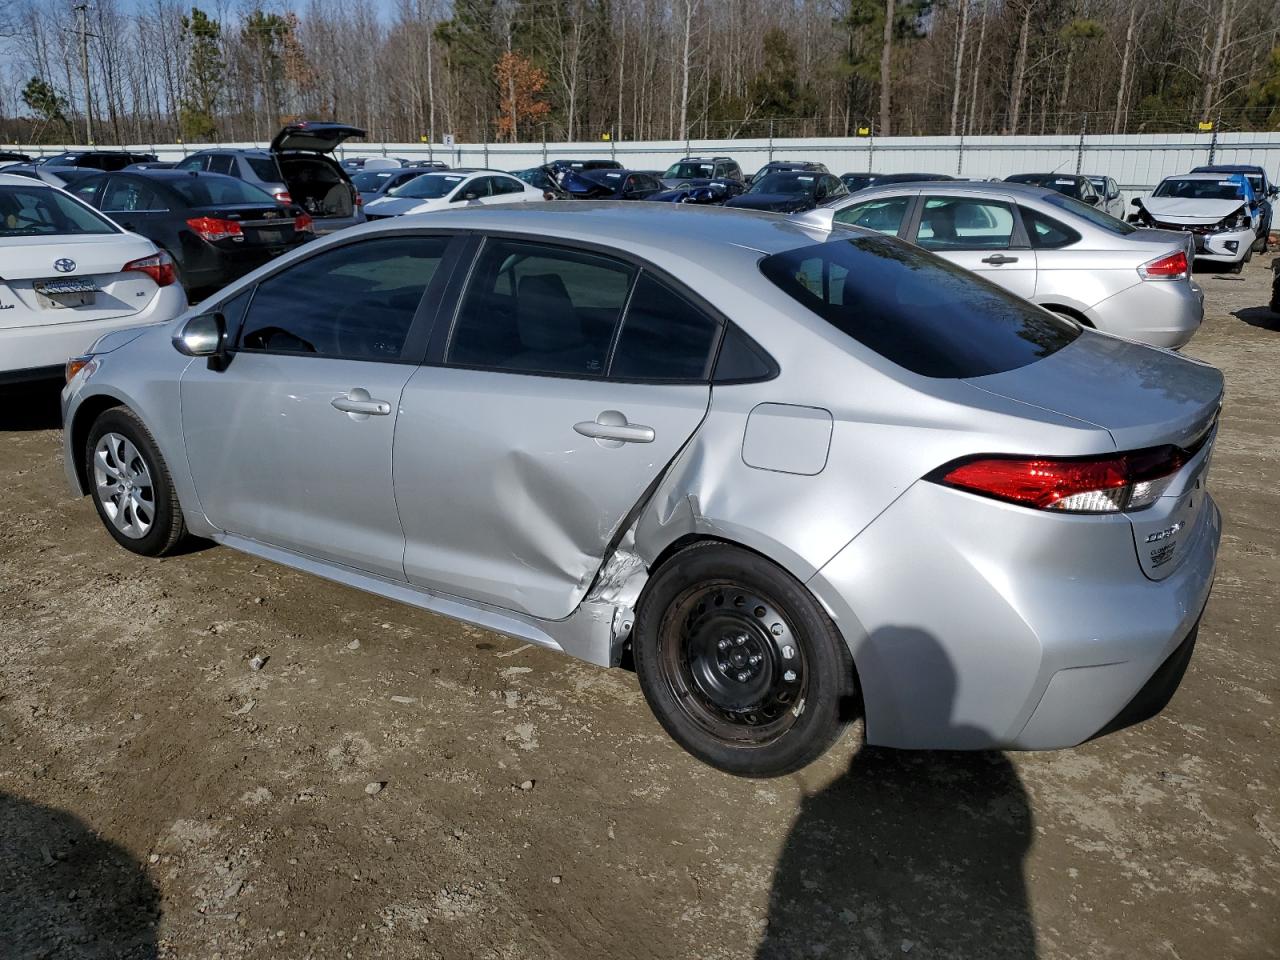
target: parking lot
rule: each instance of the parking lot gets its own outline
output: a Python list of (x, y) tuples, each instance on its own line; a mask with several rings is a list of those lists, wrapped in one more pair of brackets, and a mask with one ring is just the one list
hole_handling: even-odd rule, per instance
[(699, 764), (662, 733), (629, 672), (604, 670), (219, 548), (199, 549), (159, 562), (118, 550), (85, 500), (72, 499), (63, 480), (56, 388), (8, 390), (0, 414), (0, 483), (6, 506), (0, 537), (0, 943), (5, 957), (701, 958), (1280, 957), (1280, 762), (1275, 739), (1280, 683), (1280, 419), (1280, 318), (1267, 312), (1271, 257), (1256, 258), (1240, 277), (1205, 274), (1206, 324), (1185, 351), (1224, 370), (1229, 390), (1210, 480), (1226, 521), (1217, 579), (1188, 676), (1166, 712), (1146, 724), (1066, 752), (1034, 754), (913, 754), (860, 748), (856, 732), (819, 763), (783, 780), (740, 781)]

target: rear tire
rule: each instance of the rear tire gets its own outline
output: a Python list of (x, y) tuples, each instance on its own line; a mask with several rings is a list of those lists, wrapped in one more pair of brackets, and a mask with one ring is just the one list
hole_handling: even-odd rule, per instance
[(685, 548), (662, 565), (649, 582), (638, 607), (632, 650), (642, 691), (660, 724), (689, 754), (720, 770), (743, 777), (776, 777), (795, 771), (821, 756), (840, 736), (856, 713), (857, 687), (851, 656), (834, 623), (801, 583), (769, 561), (740, 547), (708, 542)]
[(150, 432), (132, 411), (124, 407), (114, 407), (102, 412), (90, 429), (83, 453), (86, 475), (95, 507), (106, 529), (121, 546), (140, 555), (156, 557), (172, 552), (186, 535), (185, 523), (169, 471)]

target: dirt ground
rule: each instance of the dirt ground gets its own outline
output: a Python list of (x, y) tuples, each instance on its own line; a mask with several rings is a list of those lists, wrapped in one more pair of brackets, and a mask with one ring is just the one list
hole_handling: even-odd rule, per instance
[(776, 782), (740, 781), (701, 766), (671, 743), (648, 713), (633, 674), (590, 666), (215, 547), (153, 562), (116, 548), (86, 500), (72, 499), (63, 480), (55, 389), (10, 391), (0, 412), (0, 958), (699, 958), (1255, 958), (1280, 955), (1280, 754), (1276, 739), (1280, 662), (1280, 446), (1280, 318), (1267, 313), (1269, 255), (1238, 277), (1202, 276), (1210, 317), (1186, 351), (1225, 370), (1229, 393), (1210, 483), (1226, 517), (1218, 579), (1188, 676), (1167, 711), (1147, 724), (1067, 752), (1009, 755), (917, 754), (861, 748), (856, 731), (815, 767)]

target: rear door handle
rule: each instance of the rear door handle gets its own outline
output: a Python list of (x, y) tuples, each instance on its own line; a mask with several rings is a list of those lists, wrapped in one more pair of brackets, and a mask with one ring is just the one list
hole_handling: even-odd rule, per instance
[(353, 388), (344, 396), (339, 396), (332, 399), (330, 404), (336, 409), (352, 415), (353, 419), (362, 420), (370, 416), (388, 416), (391, 412), (391, 404), (387, 401), (372, 399), (367, 390), (360, 388)]
[(625, 415), (615, 410), (607, 410), (600, 413), (595, 420), (582, 421), (574, 424), (574, 430), (581, 435), (597, 440), (603, 446), (613, 447), (620, 446), (624, 443), (649, 443), (655, 440), (655, 432), (652, 427), (629, 423)]
[(982, 259), (983, 263), (998, 265), (1002, 264), (1018, 262), (1019, 257), (1012, 257), (1001, 254), (996, 254)]

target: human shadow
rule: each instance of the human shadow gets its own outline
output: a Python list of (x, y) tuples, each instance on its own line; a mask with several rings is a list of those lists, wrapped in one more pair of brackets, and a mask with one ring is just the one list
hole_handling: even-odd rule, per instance
[(1274, 331), (1280, 331), (1280, 313), (1266, 307), (1249, 307), (1233, 311), (1232, 315), (1238, 319), (1254, 327)]
[(0, 431), (33, 431), (57, 429), (61, 426), (60, 392), (63, 385), (59, 380), (43, 380), (29, 383), (0, 385)]
[(158, 956), (157, 930), (159, 894), (139, 863), (126, 851), (100, 837), (73, 815), (0, 792), (0, 955), (9, 960), (151, 960)]
[[(1028, 960), (1038, 955), (1022, 865), (1032, 838), (1033, 821), (1026, 792), (1010, 760), (998, 752), (933, 752), (896, 750), (863, 745), (844, 774), (802, 802), (775, 870), (766, 929), (756, 960), (797, 960), (810, 957), (847, 958), (902, 956)], [(932, 636), (915, 629), (892, 628), (895, 638), (927, 680), (912, 688), (925, 703), (899, 705), (903, 711), (916, 708), (950, 722), (956, 691), (956, 672)], [(978, 743), (984, 734), (970, 726), (952, 725), (955, 743)]]

